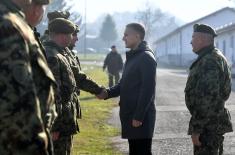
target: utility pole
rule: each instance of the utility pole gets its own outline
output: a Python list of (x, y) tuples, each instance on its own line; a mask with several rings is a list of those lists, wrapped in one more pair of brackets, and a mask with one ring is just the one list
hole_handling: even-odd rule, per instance
[(86, 52), (87, 46), (87, 0), (83, 0), (85, 1), (84, 6), (85, 4), (84, 9), (85, 9), (84, 12), (84, 22), (85, 20), (84, 25), (84, 55), (85, 59), (86, 57), (87, 52), (86, 54), (87, 50)]

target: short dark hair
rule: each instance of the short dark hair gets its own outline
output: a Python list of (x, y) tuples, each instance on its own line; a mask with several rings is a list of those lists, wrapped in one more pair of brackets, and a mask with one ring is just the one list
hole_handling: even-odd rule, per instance
[(140, 35), (142, 41), (143, 39), (144, 41), (145, 33), (145, 29), (143, 25), (139, 23), (129, 23), (131, 24), (127, 24), (126, 27), (129, 28), (133, 29), (135, 31)]

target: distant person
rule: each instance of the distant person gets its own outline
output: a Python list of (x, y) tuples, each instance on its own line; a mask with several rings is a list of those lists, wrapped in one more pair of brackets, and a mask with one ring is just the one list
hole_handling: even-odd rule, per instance
[(193, 146), (194, 144), (194, 155), (223, 155), (223, 143), (224, 139), (223, 135), (228, 132), (232, 132), (233, 131), (229, 113), (225, 106), (225, 101), (229, 98), (231, 91), (231, 73), (226, 59), (222, 53), (219, 49), (215, 48), (214, 43), (214, 39), (217, 35), (214, 29), (208, 25), (200, 24), (195, 24), (191, 42), (193, 50), (198, 56), (191, 66), (185, 90), (185, 99), (186, 105), (191, 114), (191, 118), (189, 124), (188, 134), (191, 135)]
[(104, 61), (103, 69), (104, 71), (107, 66), (109, 81), (109, 87), (111, 87), (114, 85), (114, 81), (115, 79), (115, 84), (117, 84), (120, 78), (120, 71), (122, 70), (123, 66), (123, 61), (120, 54), (118, 52), (115, 45), (114, 45), (112, 46), (111, 47), (111, 51), (106, 57)]
[(141, 24), (135, 23), (131, 23), (126, 26), (123, 38), (124, 43), (125, 41), (126, 48), (131, 48), (126, 54), (126, 61), (121, 80), (114, 86), (108, 89), (107, 88), (108, 94), (101, 96), (96, 96), (99, 98), (110, 98), (120, 96), (120, 102), (119, 100), (120, 110), (120, 116), (122, 132), (122, 138), (128, 139), (129, 145), (129, 155), (151, 155), (152, 153), (151, 148), (156, 116), (156, 111), (154, 102), (155, 98), (156, 74), (156, 70), (157, 64), (154, 57), (153, 51), (149, 47), (146, 41), (144, 41), (145, 33), (145, 28)]

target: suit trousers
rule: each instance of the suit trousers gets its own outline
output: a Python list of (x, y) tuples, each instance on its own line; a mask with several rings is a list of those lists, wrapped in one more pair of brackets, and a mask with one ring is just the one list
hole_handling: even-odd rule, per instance
[(151, 147), (152, 145), (152, 139), (128, 139), (129, 147), (129, 155), (152, 155)]

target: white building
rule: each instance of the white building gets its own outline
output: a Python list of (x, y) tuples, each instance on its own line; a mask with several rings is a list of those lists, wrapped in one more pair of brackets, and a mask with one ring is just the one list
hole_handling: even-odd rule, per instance
[(216, 46), (222, 50), (223, 50), (226, 56), (230, 63), (234, 62), (234, 49), (235, 43), (234, 45), (235, 38), (234, 40), (235, 34), (235, 9), (226, 7), (206, 16), (182, 26), (165, 36), (159, 39), (155, 43), (158, 60), (169, 64), (176, 65), (187, 65), (191, 64), (196, 57), (196, 55), (192, 52), (192, 48), (190, 43), (191, 41), (193, 30), (193, 25), (196, 23), (201, 23), (210, 25), (216, 29), (218, 34), (219, 34), (216, 38)]

